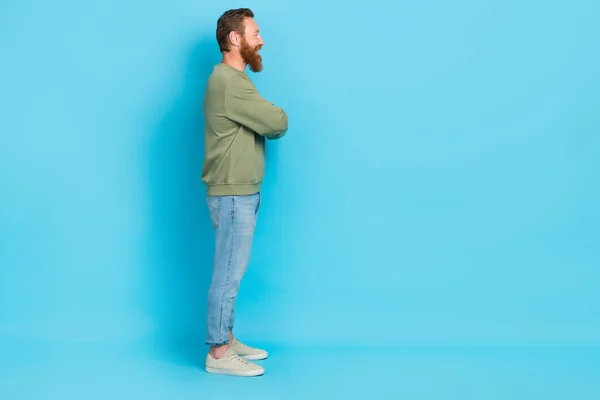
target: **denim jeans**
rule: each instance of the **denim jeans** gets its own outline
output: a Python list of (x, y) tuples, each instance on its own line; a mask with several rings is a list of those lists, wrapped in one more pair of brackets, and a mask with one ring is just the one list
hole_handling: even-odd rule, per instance
[(238, 196), (208, 196), (207, 201), (213, 228), (215, 232), (215, 252), (211, 284), (208, 295), (207, 310), (207, 333), (206, 344), (213, 346), (229, 343), (229, 331), (233, 329), (235, 313), (234, 308), (241, 281), (246, 271), (249, 262), (260, 202), (260, 192), (252, 195)]

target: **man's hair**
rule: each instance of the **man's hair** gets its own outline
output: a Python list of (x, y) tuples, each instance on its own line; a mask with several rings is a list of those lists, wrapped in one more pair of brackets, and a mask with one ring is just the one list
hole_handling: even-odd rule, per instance
[(222, 14), (218, 20), (217, 24), (216, 35), (217, 41), (221, 52), (226, 52), (230, 51), (229, 32), (234, 31), (243, 36), (245, 26), (244, 23), (244, 19), (248, 17), (253, 18), (255, 14), (248, 8), (238, 8), (229, 10)]

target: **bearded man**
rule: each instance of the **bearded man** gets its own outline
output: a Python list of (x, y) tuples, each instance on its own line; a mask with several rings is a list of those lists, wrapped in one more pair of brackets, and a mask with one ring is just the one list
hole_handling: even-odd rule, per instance
[(239, 376), (255, 376), (264, 374), (264, 368), (252, 361), (266, 359), (267, 351), (245, 345), (233, 336), (234, 316), (234, 307), (240, 284), (249, 261), (261, 198), (260, 192), (265, 170), (265, 139), (279, 139), (286, 134), (288, 127), (288, 117), (284, 110), (261, 96), (245, 71), (248, 65), (253, 72), (262, 72), (262, 57), (258, 54), (264, 43), (252, 11), (246, 7), (227, 11), (217, 21), (216, 37), (222, 56), (221, 62), (214, 67), (208, 81), (203, 105), (205, 149), (202, 179), (207, 188), (207, 201), (212, 224), (215, 234), (215, 252), (212, 276), (207, 305), (207, 335), (206, 344), (210, 346), (206, 359), (206, 372)]

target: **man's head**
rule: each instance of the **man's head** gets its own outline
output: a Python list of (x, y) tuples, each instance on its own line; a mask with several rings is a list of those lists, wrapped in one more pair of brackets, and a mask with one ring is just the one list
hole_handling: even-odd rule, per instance
[(259, 72), (262, 70), (262, 58), (258, 53), (264, 44), (260, 34), (258, 26), (255, 21), (253, 12), (247, 8), (240, 8), (227, 11), (218, 19), (216, 32), (216, 36), (221, 52), (239, 56), (245, 63), (249, 65), (252, 71)]

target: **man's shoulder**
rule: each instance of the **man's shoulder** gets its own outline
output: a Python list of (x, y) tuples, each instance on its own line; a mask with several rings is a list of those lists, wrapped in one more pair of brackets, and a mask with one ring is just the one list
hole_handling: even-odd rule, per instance
[(237, 71), (232, 68), (225, 68), (217, 64), (214, 68), (208, 80), (208, 87), (220, 91), (231, 93), (243, 90), (256, 90), (254, 84), (247, 75), (240, 71)]

